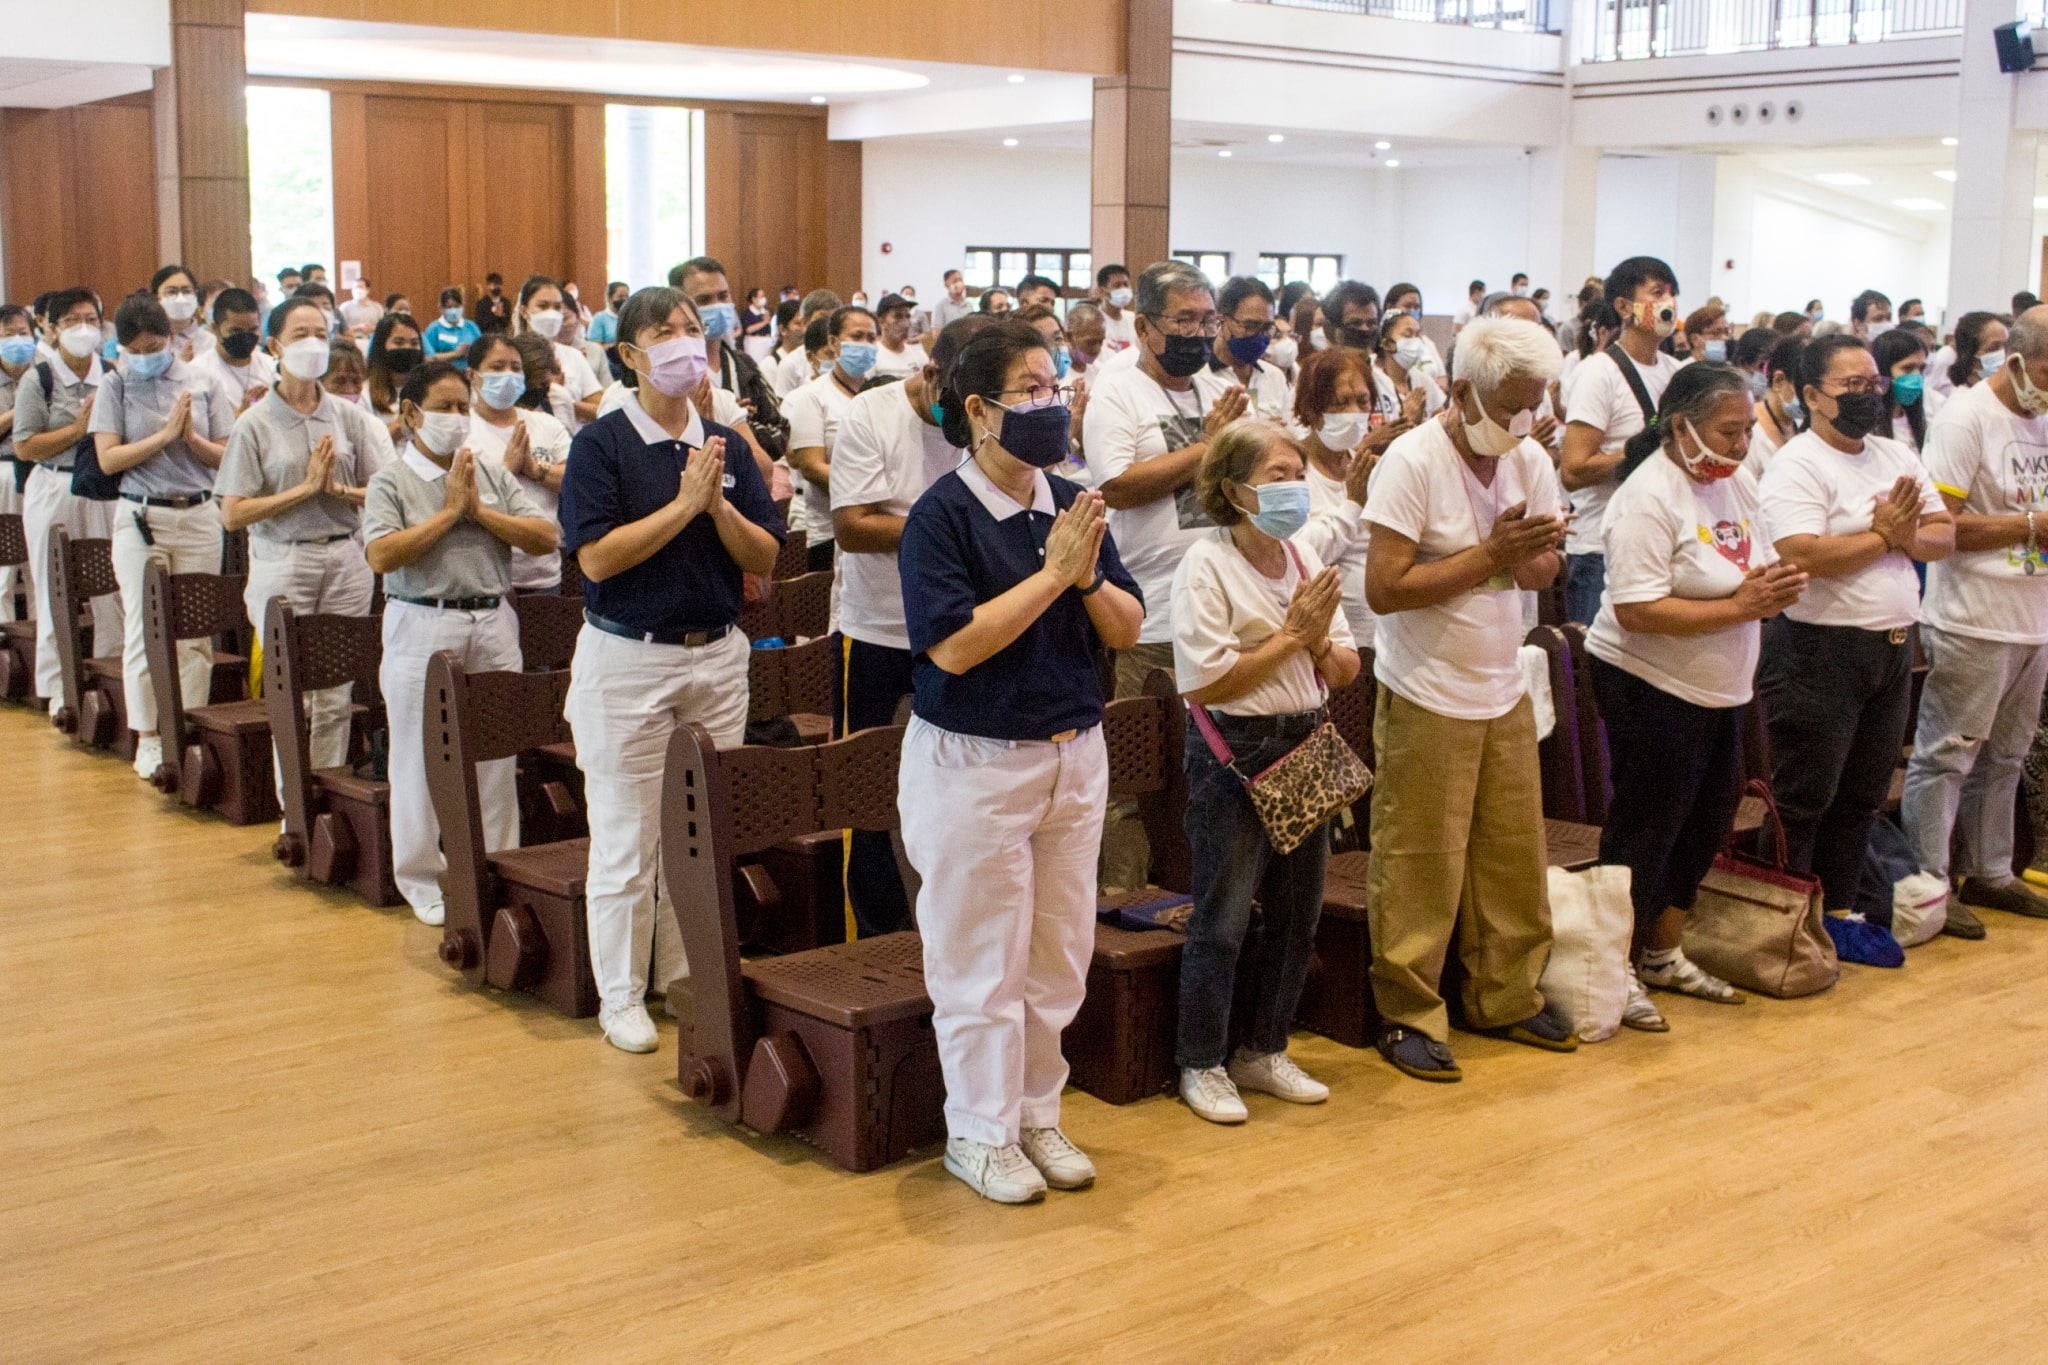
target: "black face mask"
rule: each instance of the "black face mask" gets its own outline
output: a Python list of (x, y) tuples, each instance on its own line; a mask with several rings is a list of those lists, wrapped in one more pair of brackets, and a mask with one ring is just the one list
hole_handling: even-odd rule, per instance
[(421, 361), (423, 353), (421, 349), (413, 347), (395, 347), (384, 350), (383, 357), (386, 365), (394, 374), (402, 376), (409, 374)]
[(220, 347), (230, 359), (239, 362), (249, 359), (260, 343), (261, 338), (257, 332), (250, 331), (229, 334), (221, 338)]
[(1377, 332), (1377, 325), (1343, 325), (1338, 330), (1338, 344), (1350, 348), (1371, 351)]
[(1836, 396), (1837, 414), (1829, 421), (1838, 434), (1849, 440), (1860, 440), (1878, 427), (1885, 416), (1883, 395), (1871, 393), (1844, 393)]
[(1004, 450), (1022, 462), (1041, 468), (1053, 467), (1067, 460), (1070, 455), (1071, 410), (1062, 404), (1033, 410), (1003, 409), (1002, 425), (997, 440)]
[(1202, 336), (1168, 335), (1164, 336), (1164, 348), (1157, 358), (1162, 369), (1169, 375), (1176, 378), (1187, 378), (1201, 371), (1212, 359), (1213, 340)]

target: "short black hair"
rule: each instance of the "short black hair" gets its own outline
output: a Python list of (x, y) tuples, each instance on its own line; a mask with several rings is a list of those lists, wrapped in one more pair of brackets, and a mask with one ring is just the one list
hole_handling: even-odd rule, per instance
[(1511, 277), (1511, 284), (1517, 281), (1528, 282), (1529, 276), (1524, 272), (1517, 271)]
[(251, 293), (237, 287), (231, 287), (221, 291), (214, 299), (211, 312), (211, 319), (217, 325), (221, 325), (230, 314), (258, 314), (260, 310), (257, 301)]
[(2039, 297), (2031, 291), (2021, 290), (2014, 294), (2010, 300), (2011, 314), (2015, 318), (2019, 315), (2038, 305), (2040, 301)]
[(961, 271), (956, 268), (952, 268), (945, 271), (942, 276), (942, 282), (949, 281), (957, 277), (964, 278)]
[(1058, 295), (1062, 290), (1057, 282), (1048, 277), (1034, 273), (1025, 275), (1018, 283), (1013, 294), (1018, 295), (1035, 288), (1052, 288)]
[(320, 312), (317, 302), (314, 298), (301, 294), (294, 294), (281, 302), (271, 310), (265, 329), (266, 335), (275, 338), (281, 335), (291, 313), (296, 310), (309, 308)]
[(449, 360), (426, 360), (413, 367), (404, 378), (397, 396), (400, 401), (410, 401), (416, 406), (423, 406), (424, 399), (434, 384), (451, 377), (468, 384), (464, 373)]
[(498, 272), (492, 271), (487, 273), (484, 278), (486, 284), (503, 284), (503, 276)]
[(778, 330), (798, 318), (801, 312), (801, 301), (797, 299), (785, 299), (778, 303), (775, 313), (775, 323)]
[(1389, 287), (1384, 296), (1384, 301), (1388, 307), (1393, 307), (1393, 301), (1409, 294), (1414, 294), (1419, 302), (1421, 297), (1421, 290), (1418, 286), (1410, 282), (1400, 282)]
[(197, 277), (181, 264), (166, 264), (158, 269), (151, 278), (148, 293), (155, 294), (165, 282), (177, 275), (185, 275), (197, 288)]
[(1909, 308), (1920, 308), (1924, 315), (1925, 307), (1924, 302), (1919, 298), (1915, 297), (1906, 299), (1898, 303), (1896, 310), (1896, 314), (1902, 314)]
[(1873, 307), (1882, 304), (1888, 311), (1892, 304), (1888, 296), (1874, 289), (1866, 289), (1852, 300), (1850, 307), (1850, 316), (1853, 321), (1864, 321)]
[(999, 295), (1009, 299), (1014, 303), (1014, 297), (1009, 290), (998, 287), (993, 287), (983, 292), (978, 299), (977, 311), (984, 313), (990, 313), (990, 303), (993, 298)]
[(156, 335), (168, 339), (172, 333), (171, 323), (167, 313), (152, 293), (137, 292), (124, 299), (117, 308), (115, 316), (116, 341), (125, 347), (142, 335)]
[(298, 267), (287, 266), (279, 270), (275, 277), (281, 285), (287, 277), (304, 278), (304, 272)]
[(1346, 307), (1370, 305), (1378, 311), (1381, 300), (1376, 290), (1368, 284), (1353, 280), (1344, 280), (1333, 286), (1324, 296), (1321, 303), (1326, 328), (1333, 331), (1343, 326), (1343, 314)]
[(317, 262), (308, 262), (300, 271), (302, 278), (307, 278), (316, 270), (325, 271), (324, 264)]
[(806, 326), (804, 337), (804, 346), (807, 352), (819, 351), (828, 345), (833, 335), (831, 314), (816, 314)]
[(398, 302), (406, 301), (406, 295), (401, 292), (393, 292), (385, 297), (383, 304), (384, 308), (388, 311), (392, 310)]
[(682, 288), (684, 279), (691, 273), (727, 275), (726, 270), (722, 262), (707, 255), (701, 255), (689, 259), (675, 266), (668, 272), (668, 283), (670, 288)]
[(1110, 279), (1121, 273), (1129, 278), (1130, 272), (1126, 266), (1120, 263), (1110, 263), (1102, 266), (1096, 272), (1095, 277), (1097, 286), (1107, 288)]
[(1806, 387), (1820, 388), (1835, 355), (1848, 350), (1868, 351), (1867, 343), (1845, 331), (1809, 342), (1802, 351), (1796, 378), (1797, 388), (1803, 400)]
[(829, 335), (836, 338), (842, 333), (847, 322), (856, 315), (868, 318), (872, 324), (875, 320), (875, 313), (865, 307), (856, 305), (844, 305), (829, 315)]
[(61, 319), (81, 303), (92, 304), (96, 316), (101, 315), (98, 300), (93, 291), (82, 286), (76, 286), (66, 289), (55, 291), (46, 296), (44, 304), (44, 316), (53, 323)]
[(1648, 256), (1638, 256), (1625, 259), (1614, 268), (1604, 283), (1605, 298), (1614, 305), (1633, 300), (1636, 290), (1649, 281), (1665, 283), (1675, 294), (1679, 289), (1679, 283), (1669, 265), (1659, 258)]
[(21, 317), (29, 320), (32, 330), (34, 325), (34, 317), (28, 308), (17, 304), (0, 304), (0, 327)]
[(1781, 340), (1779, 336), (1773, 329), (1766, 327), (1749, 327), (1735, 341), (1732, 353), (1734, 363), (1745, 368), (1753, 369), (1765, 363)]
[(332, 303), (334, 296), (333, 292), (326, 285), (315, 282), (308, 282), (300, 285), (294, 292), (294, 297), (307, 298), (318, 300), (323, 298)]
[(1274, 294), (1270, 287), (1257, 277), (1239, 275), (1226, 280), (1217, 296), (1217, 308), (1224, 317), (1234, 317), (1237, 309), (1245, 299), (1253, 297), (1261, 298), (1269, 304), (1274, 303)]
[(1485, 282), (1480, 279), (1473, 279), (1468, 285), (1468, 295), (1472, 293), (1483, 293), (1486, 287)]
[(452, 303), (459, 306), (463, 303), (463, 292), (459, 287), (449, 286), (443, 288), (439, 296), (439, 302), (443, 308)]

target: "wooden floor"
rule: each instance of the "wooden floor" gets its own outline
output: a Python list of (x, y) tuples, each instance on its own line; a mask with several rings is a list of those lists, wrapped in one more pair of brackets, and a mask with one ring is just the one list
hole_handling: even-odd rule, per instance
[(269, 834), (177, 812), (115, 760), (72, 751), (34, 714), (0, 709), (0, 844), (7, 883), (0, 946), (0, 1357), (10, 1361), (779, 1360), (2024, 1361), (2048, 1359), (2048, 925), (1994, 916), (1988, 943), (1936, 940), (1896, 973), (1853, 969), (1823, 998), (1731, 1008), (1667, 999), (1671, 1035), (1632, 1035), (1563, 1058), (1458, 1035), (1466, 1082), (1442, 1088), (1400, 1078), (1374, 1056), (1303, 1037), (1296, 1053), (1336, 1094), (1316, 1110), (1254, 1098), (1248, 1127), (1215, 1129), (1164, 1098), (1118, 1110), (1073, 1094), (1066, 1127), (1100, 1164), (1099, 1188), (1019, 1210), (982, 1203), (927, 1159), (848, 1177), (792, 1142), (744, 1139), (701, 1116), (678, 1093), (672, 1029), (650, 1058), (609, 1049), (592, 1025), (459, 988), (434, 957), (435, 931), (293, 883), (268, 857)]

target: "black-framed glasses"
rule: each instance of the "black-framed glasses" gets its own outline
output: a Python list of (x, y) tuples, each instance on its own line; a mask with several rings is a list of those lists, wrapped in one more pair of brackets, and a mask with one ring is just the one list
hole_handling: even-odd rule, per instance
[[(1035, 385), (1023, 388), (999, 390), (992, 400), (1006, 410), (1031, 411), (1055, 405), (1071, 407), (1076, 390), (1076, 386), (1069, 384)], [(1000, 402), (1000, 399), (1013, 394), (1023, 395), (1023, 401), (1013, 404)]]
[(1838, 393), (1828, 393), (1827, 396), (1838, 397), (1850, 394), (1860, 394), (1883, 395), (1889, 392), (1892, 381), (1882, 376), (1868, 378), (1854, 378), (1841, 381), (1845, 387)]
[(1250, 322), (1232, 318), (1228, 321), (1239, 336), (1248, 338), (1271, 337), (1277, 328), (1273, 321)]

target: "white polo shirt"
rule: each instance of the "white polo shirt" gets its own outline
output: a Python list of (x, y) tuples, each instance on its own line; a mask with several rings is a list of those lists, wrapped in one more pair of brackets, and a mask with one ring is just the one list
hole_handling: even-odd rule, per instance
[[(830, 483), (830, 507), (879, 506), (887, 515), (904, 516), (928, 487), (960, 464), (965, 453), (947, 442), (941, 429), (913, 409), (901, 384), (868, 390), (853, 398), (838, 426)], [(839, 630), (849, 637), (873, 645), (909, 651), (909, 642), (896, 552), (850, 552), (842, 547), (837, 558)]]

